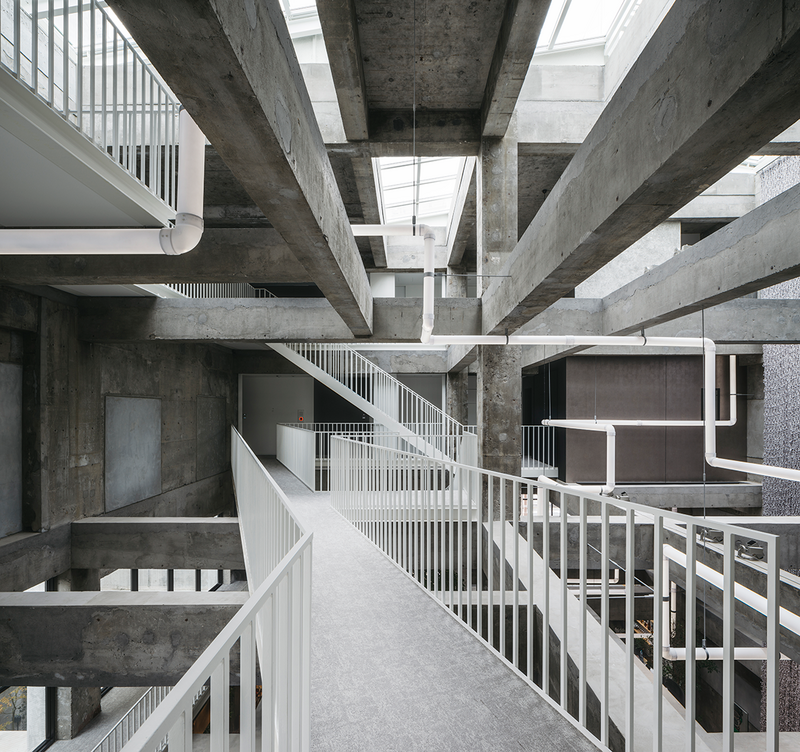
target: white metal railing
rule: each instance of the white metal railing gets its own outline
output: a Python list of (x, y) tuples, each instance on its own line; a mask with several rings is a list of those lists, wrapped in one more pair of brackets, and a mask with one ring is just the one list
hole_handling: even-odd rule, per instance
[(546, 471), (556, 468), (555, 428), (551, 426), (535, 425), (522, 425), (522, 469), (539, 475), (546, 474)]
[(289, 506), (289, 502), (236, 430), (232, 428), (232, 466), (250, 597), (123, 749), (127, 752), (157, 752), (166, 737), (171, 752), (192, 752), (192, 704), (197, 693), (210, 679), (210, 749), (226, 751), (229, 747), (229, 706), (231, 651), (237, 645), (240, 650), (240, 722), (239, 749), (245, 752), (256, 751), (256, 658), (259, 662), (262, 687), (260, 750), (305, 752), (310, 746), (310, 631), (312, 534), (304, 532)]
[[(94, 748), (91, 752), (118, 752), (128, 741), (171, 690), (171, 687), (151, 687), (144, 694)], [(166, 748), (166, 740), (163, 740), (162, 746), (156, 747), (157, 752)]]
[(302, 357), (379, 410), (390, 418), (421, 437), (431, 436), (430, 449), (452, 458), (458, 445), (457, 440), (470, 431), (461, 424), (346, 344), (334, 343), (285, 343), (285, 347)]
[(0, 0), (0, 65), (67, 122), (83, 134), (164, 202), (176, 209), (178, 119), (179, 103), (142, 54), (132, 43), (121, 25), (113, 19), (101, 0)]
[(254, 287), (248, 283), (166, 283), (165, 286), (190, 298), (273, 298), (277, 296), (265, 289)]
[[(779, 607), (779, 540), (776, 536), (571, 489), (554, 482), (528, 480), (428, 457), (336, 437), (332, 439), (332, 505), (422, 586), (461, 619), (563, 712), (585, 729), (592, 723), (601, 742), (608, 748), (613, 728), (625, 739), (627, 750), (733, 750), (734, 677), (736, 624), (751, 620), (761, 625), (766, 647), (756, 651), (766, 662), (766, 750), (777, 750), (779, 628), (800, 631), (799, 618)], [(722, 734), (714, 740), (696, 724), (698, 665), (710, 645), (721, 659)], [(678, 657), (685, 677), (685, 707), (680, 707), (661, 685), (668, 659)], [(685, 629), (669, 632), (669, 606), (661, 607), (674, 582), (685, 583)], [(701, 611), (714, 603), (723, 628), (715, 646), (703, 631)], [(748, 561), (736, 555), (737, 542), (755, 540), (764, 548), (764, 562)], [(637, 638), (636, 605), (652, 608), (651, 637)], [(545, 510), (553, 504), (558, 515), (536, 516), (527, 500), (547, 494)], [(624, 604), (611, 629), (610, 608), (615, 596)], [(636, 534), (646, 526), (653, 531), (653, 544)], [(589, 609), (590, 588), (595, 604), (596, 618)], [(619, 584), (612, 583), (611, 571), (619, 571)], [(638, 651), (651, 653), (643, 664)], [(696, 649), (680, 651), (681, 643)]]
[[(277, 459), (307, 486), (312, 490), (324, 492), (330, 490), (330, 441), (332, 436), (342, 436), (364, 442), (415, 453), (424, 453), (413, 442), (377, 423), (286, 423), (277, 425)], [(452, 436), (445, 437), (430, 433), (435, 426), (419, 426), (415, 432), (425, 437), (425, 441), (448, 447), (448, 453), (467, 464), (477, 464), (477, 436), (467, 430), (460, 439)]]

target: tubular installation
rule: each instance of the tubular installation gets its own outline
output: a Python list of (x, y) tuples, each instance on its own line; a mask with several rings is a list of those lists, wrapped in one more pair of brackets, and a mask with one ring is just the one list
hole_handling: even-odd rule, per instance
[(205, 153), (205, 138), (186, 110), (181, 108), (179, 119), (179, 134), (180, 156), (178, 171), (177, 210), (174, 225), (166, 228), (104, 229), (46, 229), (0, 230), (0, 254), (95, 255), (102, 254), (179, 255), (194, 249), (200, 241), (203, 231), (203, 192)]
[[(704, 359), (704, 414), (702, 424), (704, 429), (705, 459), (710, 466), (724, 468), (736, 471), (800, 482), (800, 470), (720, 458), (716, 454), (716, 410), (715, 399), (716, 377), (716, 345), (712, 340), (705, 338), (622, 336), (485, 335), (433, 335), (434, 317), (433, 277), (434, 273), (434, 235), (432, 229), (423, 225), (352, 225), (354, 235), (366, 236), (387, 235), (423, 235), (425, 240), (424, 253), (424, 278), (421, 343), (433, 345), (555, 345), (568, 347), (583, 346), (683, 347), (703, 350)], [(598, 424), (598, 430), (606, 431), (610, 449), (614, 436)], [(613, 474), (608, 476), (605, 488), (609, 488), (614, 479)], [(586, 425), (573, 423), (570, 427), (588, 430)]]

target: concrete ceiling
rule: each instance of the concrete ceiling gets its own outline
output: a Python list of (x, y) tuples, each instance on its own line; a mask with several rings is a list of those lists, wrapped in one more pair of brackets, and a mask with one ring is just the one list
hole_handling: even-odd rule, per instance
[[(506, 3), (480, 1), (458, 4), (416, 0), (416, 100), (419, 108), (433, 110), (480, 109)], [(408, 109), (412, 107), (414, 8), (414, 0), (396, 0), (388, 3), (381, 0), (356, 0), (355, 8), (361, 48), (368, 105), (372, 109)]]

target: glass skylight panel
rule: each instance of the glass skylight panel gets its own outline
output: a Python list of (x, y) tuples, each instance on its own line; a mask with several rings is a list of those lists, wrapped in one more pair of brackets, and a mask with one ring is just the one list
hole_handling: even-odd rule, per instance
[(464, 158), (441, 158), (382, 158), (377, 161), (380, 190), (384, 221), (388, 223), (410, 223), (416, 211), (417, 221), (422, 222), (433, 221), (437, 224), (446, 223), (454, 195), (458, 187), (458, 180), (463, 170)]
[(593, 43), (603, 43), (613, 22), (624, 4), (630, 4), (632, 0), (553, 0), (543, 25), (537, 45), (537, 52), (575, 47)]

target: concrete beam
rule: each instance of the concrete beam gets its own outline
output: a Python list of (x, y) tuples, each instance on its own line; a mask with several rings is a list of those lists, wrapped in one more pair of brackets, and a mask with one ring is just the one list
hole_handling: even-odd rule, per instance
[(483, 137), (504, 137), (509, 124), (533, 56), (542, 26), (550, 4), (550, 0), (506, 0), (504, 13), (490, 68), (481, 109), (481, 132)]
[(369, 335), (372, 330), (372, 298), (369, 283), (356, 246), (290, 38), (279, 0), (240, 4), (214, 0), (179, 0), (166, 6), (157, 0), (113, 0), (112, 6), (248, 194), (272, 224), (355, 335)]
[[(378, 195), (373, 167), (372, 158), (368, 156), (352, 156), (351, 161), (359, 198), (361, 205), (365, 224), (381, 224)], [(370, 245), (375, 266), (384, 269), (387, 265), (385, 239), (381, 236), (372, 236), (367, 239)]]
[(317, 7), (345, 133), (347, 139), (351, 141), (359, 141), (368, 139), (367, 96), (363, 65), (354, 0), (319, 0)]
[[(312, 282), (311, 277), (275, 229), (250, 228), (224, 229), (210, 228), (205, 231), (198, 247), (190, 253), (178, 256), (155, 255), (151, 256), (129, 255), (46, 256), (42, 255), (0, 256), (0, 280), (11, 284), (44, 285), (95, 284), (224, 283), (244, 282), (255, 283)], [(4, 306), (6, 298), (0, 295), (0, 312)]]
[(796, 231), (800, 210), (800, 186), (795, 186), (676, 255), (671, 259), (607, 296), (604, 300), (604, 328), (607, 333), (628, 333), (701, 310), (764, 288), (782, 281), (800, 276), (800, 260), (796, 252)]
[(98, 517), (73, 522), (71, 526), (71, 567), (81, 569), (245, 569), (238, 522), (236, 518), (164, 518)]
[[(38, 297), (27, 292), (6, 287), (0, 287), (0, 328), (29, 332), (37, 332), (39, 319)], [(27, 281), (22, 284), (32, 284)]]
[[(322, 298), (226, 299), (87, 298), (80, 298), (79, 303), (79, 335), (82, 340), (100, 342), (184, 341), (194, 342), (219, 341), (264, 342), (268, 341), (397, 342), (419, 343), (421, 330), (421, 299), (375, 299), (374, 335), (356, 340), (328, 301)], [(477, 334), (480, 326), (480, 300), (472, 298), (447, 298), (436, 300), (436, 331), (441, 334)]]
[[(480, 113), (476, 110), (439, 111), (418, 109), (416, 113), (416, 156), (469, 156), (478, 154), (480, 143)], [(370, 150), (373, 157), (412, 157), (413, 115), (411, 110), (373, 110), (369, 114)]]
[(0, 678), (1, 685), (66, 686), (137, 686), (174, 685), (249, 597), (247, 592), (182, 593), (109, 592), (60, 592), (6, 593), (0, 595)]
[(448, 358), (447, 369), (448, 373), (461, 371), (467, 368), (477, 360), (478, 354), (478, 346), (457, 345), (448, 347)]
[(70, 524), (64, 524), (40, 533), (19, 533), (5, 537), (0, 542), (0, 591), (23, 591), (35, 586), (70, 569)]
[(576, 286), (795, 121), (800, 80), (800, 12), (787, 13), (782, 0), (769, 0), (756, 6), (746, 0), (727, 2), (721, 11), (716, 0), (679, 1), (674, 4), (631, 69), (515, 249), (506, 266), (507, 279), (494, 280), (484, 298), (483, 327), (486, 334), (514, 331)]
[(475, 227), (477, 212), (477, 200), (475, 168), (476, 164), (476, 159), (467, 159), (459, 183), (447, 233), (447, 267), (456, 267), (461, 264), (467, 245), (471, 240), (475, 244)]

